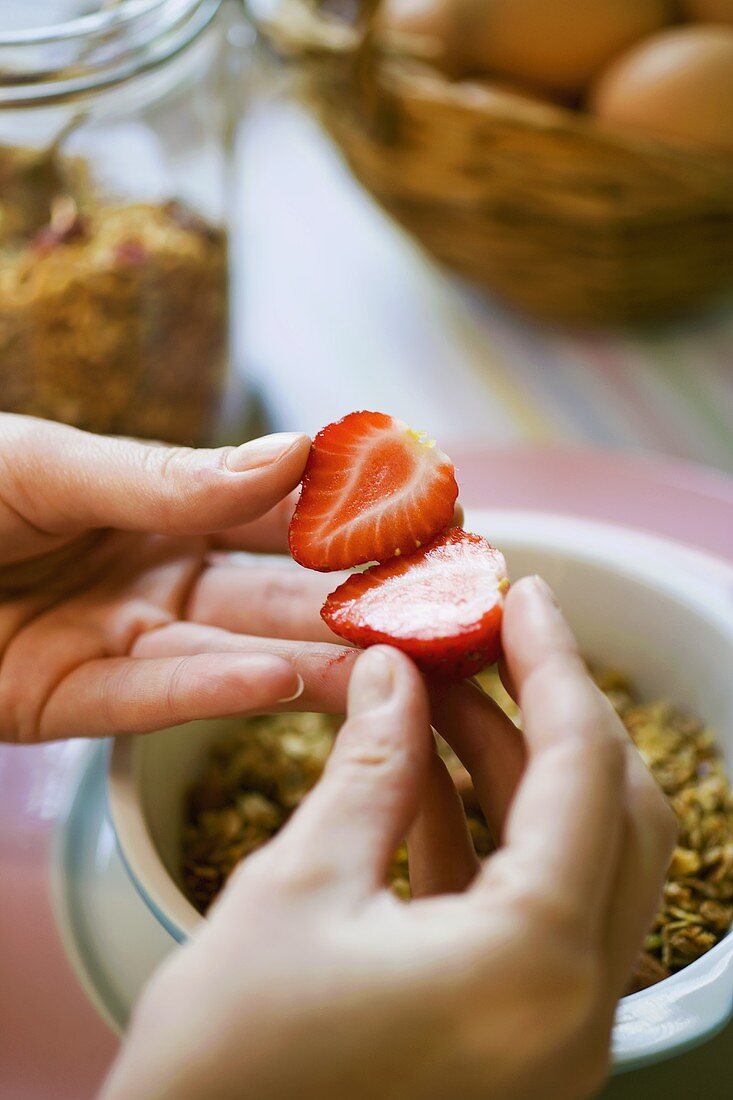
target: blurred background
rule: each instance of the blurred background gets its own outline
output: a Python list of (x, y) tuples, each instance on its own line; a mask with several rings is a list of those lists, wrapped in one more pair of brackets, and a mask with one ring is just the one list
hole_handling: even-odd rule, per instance
[(4, 291), (0, 305), (0, 407), (67, 420), (87, 428), (198, 443), (246, 434), (262, 423), (313, 430), (352, 407), (383, 407), (450, 444), (601, 448), (690, 460), (729, 470), (733, 461), (733, 312), (733, 15), (726, 0), (647, 0), (576, 5), (550, 0), (345, 0), (315, 8), (302, 0), (253, 0), (247, 25), (241, 4), (185, 0), (44, 0), (32, 6), (2, 4), (0, 115), (0, 234)]
[(306, 16), (303, 4), (262, 4), (254, 7), (264, 41), (281, 60), (280, 83), (294, 98), (262, 98), (246, 126), (244, 257), (250, 369), (256, 373), (275, 416), (311, 428), (349, 407), (378, 402), (443, 436), (482, 444), (583, 445), (681, 457), (729, 469), (733, 456), (731, 287), (733, 283), (732, 70), (721, 56), (733, 46), (732, 10), (720, 5), (621, 4), (495, 3), (392, 0), (380, 5), (344, 5), (338, 15)]
[[(125, 0), (0, 0), (0, 409), (61, 420), (90, 430), (198, 445), (240, 441), (264, 430), (316, 430), (354, 408), (383, 409), (437, 438), (456, 460), (463, 499), (470, 505), (586, 516), (648, 530), (733, 560), (733, 0), (293, 0)], [(0, 930), (11, 997), (0, 995), (0, 1097), (15, 1100), (85, 1100), (112, 1055), (116, 1041), (82, 993), (56, 931), (47, 873), (80, 745), (11, 757), (1, 749), (0, 859), (6, 885)], [(733, 1068), (731, 1029), (711, 1044), (672, 1063), (615, 1081), (608, 1097), (690, 1097)], [(101, 841), (87, 867), (90, 877), (109, 855)]]

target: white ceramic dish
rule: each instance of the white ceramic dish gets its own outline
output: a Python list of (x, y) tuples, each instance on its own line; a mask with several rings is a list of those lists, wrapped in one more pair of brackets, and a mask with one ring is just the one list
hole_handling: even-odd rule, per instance
[(93, 743), (86, 748), (69, 791), (69, 802), (56, 831), (50, 864), (52, 901), (57, 931), (68, 960), (86, 994), (108, 1026), (119, 1035), (125, 1030), (137, 999), (151, 974), (178, 945), (150, 912), (149, 906), (135, 889), (121, 857), (107, 812), (106, 779), (108, 750), (105, 744)]
[[(643, 695), (668, 697), (702, 715), (718, 732), (732, 767), (733, 758), (733, 567), (701, 553), (620, 527), (534, 513), (482, 512), (468, 515), (465, 526), (492, 539), (505, 550), (513, 579), (532, 571), (542, 574), (556, 591), (587, 655), (596, 661), (629, 670)], [(161, 924), (178, 940), (184, 940), (202, 919), (177, 885), (182, 797), (211, 741), (222, 735), (222, 723), (194, 723), (138, 740), (117, 738), (111, 755), (108, 785), (110, 811), (122, 855), (134, 883)], [(733, 1010), (733, 934), (701, 959), (661, 984), (622, 1000), (614, 1032), (614, 1067), (623, 1070), (666, 1058), (704, 1040), (723, 1026)]]

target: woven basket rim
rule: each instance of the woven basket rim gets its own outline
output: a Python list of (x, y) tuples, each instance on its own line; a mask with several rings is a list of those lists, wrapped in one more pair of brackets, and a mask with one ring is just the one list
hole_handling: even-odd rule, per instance
[(350, 25), (314, 8), (311, 0), (279, 0), (277, 8), (261, 18), (251, 11), (252, 22), (265, 40), (294, 61), (353, 63), (367, 52), (375, 80), (382, 88), (406, 97), (429, 100), (471, 109), (488, 116), (543, 133), (562, 131), (606, 150), (655, 162), (686, 163), (691, 167), (700, 166), (706, 173), (719, 174), (721, 182), (729, 181), (733, 175), (733, 155), (681, 143), (670, 143), (605, 122), (583, 111), (557, 103), (527, 96), (504, 87), (500, 76), (493, 88), (491, 75), (476, 75), (454, 80), (418, 56), (409, 56), (398, 46), (410, 37), (403, 34), (378, 37), (362, 27)]

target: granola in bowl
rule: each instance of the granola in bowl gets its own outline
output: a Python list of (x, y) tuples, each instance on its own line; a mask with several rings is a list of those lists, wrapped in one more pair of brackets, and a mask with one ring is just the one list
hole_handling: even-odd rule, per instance
[[(662, 898), (629, 987), (629, 993), (653, 985), (703, 955), (725, 935), (733, 922), (733, 796), (716, 736), (702, 721), (665, 700), (640, 701), (626, 675), (599, 669), (594, 674), (671, 803), (679, 823), (679, 841), (670, 866)], [(200, 777), (188, 794), (182, 853), (182, 880), (186, 896), (204, 914), (237, 864), (276, 834), (321, 774), (341, 721), (338, 717), (316, 714), (288, 714), (245, 719), (239, 728), (211, 749)], [(482, 857), (491, 853), (493, 843), (464, 768), (444, 743), (440, 749), (460, 790), (476, 852)], [(404, 847), (396, 852), (389, 874), (390, 887), (403, 899), (410, 898), (408, 856)], [(484, 686), (518, 725), (519, 711), (502, 686), (494, 668), (480, 675)]]

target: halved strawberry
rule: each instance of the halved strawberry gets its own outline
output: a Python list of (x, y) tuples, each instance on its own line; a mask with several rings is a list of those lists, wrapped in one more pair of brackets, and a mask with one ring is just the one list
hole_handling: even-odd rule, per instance
[(483, 538), (453, 527), (417, 553), (377, 565), (364, 572), (352, 575), (328, 597), (320, 615), (335, 633), (361, 647), (386, 643), (403, 650), (425, 671), (453, 679), (469, 677), (498, 658), (500, 651), (500, 632), (504, 598), (509, 585), (504, 557)]
[(364, 411), (352, 413), (320, 430), (314, 440), (303, 479), (301, 495), (290, 526), (289, 543), (293, 558), (305, 567), (321, 571), (331, 571), (411, 553), (442, 531), (451, 521), (458, 492), (452, 461), (431, 442), (399, 420), (381, 413)]

